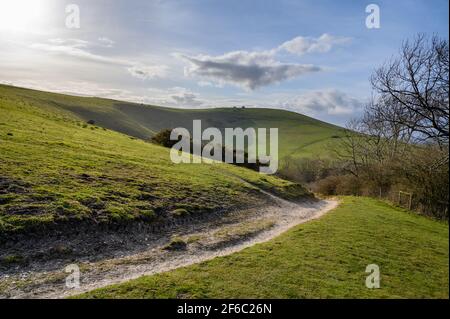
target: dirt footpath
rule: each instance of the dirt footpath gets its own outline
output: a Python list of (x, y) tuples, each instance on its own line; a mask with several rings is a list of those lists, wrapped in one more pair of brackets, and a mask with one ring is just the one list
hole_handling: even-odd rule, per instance
[[(129, 233), (125, 243), (122, 236), (110, 234), (110, 238), (103, 239), (117, 242), (117, 249), (113, 255), (103, 255), (101, 251), (91, 258), (71, 256), (70, 258), (33, 263), (24, 267), (19, 266), (0, 273), (0, 298), (62, 298), (112, 284), (119, 283), (145, 275), (160, 273), (214, 258), (231, 254), (256, 244), (270, 240), (294, 226), (318, 218), (338, 205), (337, 201), (332, 200), (295, 203), (284, 200), (263, 191), (268, 200), (262, 207), (246, 209), (206, 220), (178, 225), (159, 234), (141, 232), (135, 235)], [(70, 264), (75, 264), (81, 270), (80, 287), (76, 289), (66, 287), (66, 278), (69, 274), (65, 272), (65, 267)]]

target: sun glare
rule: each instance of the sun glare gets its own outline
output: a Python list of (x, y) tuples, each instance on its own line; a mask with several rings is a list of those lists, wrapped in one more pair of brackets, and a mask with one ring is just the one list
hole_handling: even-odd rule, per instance
[(15, 31), (30, 32), (34, 30), (45, 21), (45, 10), (46, 1), (38, 0), (0, 0), (0, 30), (5, 31)]

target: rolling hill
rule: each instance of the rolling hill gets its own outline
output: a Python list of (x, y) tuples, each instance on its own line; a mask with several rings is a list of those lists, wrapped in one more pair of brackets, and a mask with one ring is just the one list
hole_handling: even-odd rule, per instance
[(179, 127), (191, 128), (193, 119), (200, 119), (204, 128), (209, 127), (216, 127), (220, 129), (227, 127), (239, 127), (243, 128), (252, 127), (279, 128), (279, 155), (281, 159), (287, 156), (295, 158), (317, 156), (332, 156), (329, 147), (342, 133), (342, 128), (296, 113), (282, 110), (253, 108), (222, 108), (200, 109), (183, 109), (169, 108), (88, 97), (78, 97), (0, 85), (0, 95), (13, 97), (58, 110), (68, 112), (83, 121), (94, 121), (96, 125), (135, 137), (144, 140), (149, 140), (151, 136), (163, 129)]
[[(212, 165), (174, 164), (170, 161), (169, 150), (117, 131), (124, 131), (143, 137), (150, 129), (140, 126), (131, 115), (124, 115), (114, 101), (91, 98), (80, 98), (16, 88), (0, 86), (0, 238), (6, 234), (40, 232), (63, 227), (69, 231), (83, 222), (94, 224), (126, 223), (135, 220), (153, 222), (170, 219), (185, 215), (190, 216), (251, 205), (259, 201), (260, 195), (251, 185), (268, 190), (288, 198), (309, 196), (301, 186), (272, 176), (265, 176), (253, 171), (222, 163)], [(86, 117), (96, 114), (95, 120), (117, 130), (111, 130), (94, 125), (88, 125), (81, 117), (82, 111), (95, 110)], [(148, 110), (161, 110), (149, 106)], [(243, 184), (242, 178), (250, 184)]]

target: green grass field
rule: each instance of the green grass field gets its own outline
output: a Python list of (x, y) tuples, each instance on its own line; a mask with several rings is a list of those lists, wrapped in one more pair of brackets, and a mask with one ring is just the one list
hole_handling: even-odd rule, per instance
[(45, 105), (54, 109), (67, 112), (77, 117), (83, 121), (93, 120), (98, 126), (113, 130), (144, 140), (149, 140), (152, 135), (163, 129), (179, 127), (191, 129), (193, 119), (200, 119), (204, 129), (211, 126), (221, 129), (228, 127), (279, 128), (279, 155), (281, 159), (288, 156), (295, 158), (316, 156), (327, 157), (335, 156), (330, 149), (331, 144), (336, 145), (336, 139), (343, 135), (342, 128), (297, 113), (280, 110), (251, 108), (243, 109), (239, 108), (183, 109), (169, 108), (131, 103), (99, 98), (79, 97), (51, 93), (0, 85), (0, 96), (16, 98), (41, 105)]
[[(205, 119), (205, 126), (280, 127), (281, 156), (327, 156), (327, 144), (339, 134), (339, 128), (298, 114), (283, 111), (256, 109), (181, 110), (133, 104), (104, 99), (75, 97), (4, 86), (0, 86), (0, 235), (23, 233), (82, 222), (95, 223), (126, 223), (138, 220), (150, 223), (182, 215), (192, 215), (253, 204), (261, 199), (256, 186), (289, 199), (310, 196), (302, 186), (273, 176), (265, 176), (244, 168), (226, 164), (173, 164), (169, 157), (169, 150), (146, 142), (151, 135), (162, 128), (187, 125), (194, 119)], [(320, 219), (300, 226), (267, 243), (254, 246), (239, 253), (170, 272), (140, 279), (94, 291), (79, 297), (106, 298), (245, 298), (325, 298), (329, 297), (394, 298), (448, 298), (449, 252), (448, 225), (415, 215), (371, 199), (346, 197), (341, 206)], [(370, 264), (379, 264), (381, 272), (381, 289), (371, 290), (365, 287), (366, 267)], [(86, 124), (86, 120), (95, 120), (95, 125)]]
[[(449, 225), (395, 208), (383, 202), (365, 198), (346, 197), (338, 208), (318, 220), (298, 226), (269, 242), (251, 247), (235, 254), (166, 273), (145, 277), (83, 294), (78, 298), (449, 298)], [(380, 267), (381, 289), (369, 289), (365, 287), (366, 266), (370, 264), (376, 264)]]
[[(73, 113), (55, 104), (60, 103), (75, 103), (80, 100), (86, 108), (96, 108), (100, 113), (105, 103), (113, 103), (107, 100), (78, 98), (22, 89), (0, 86), (0, 234), (41, 229), (47, 226), (62, 225), (67, 222), (90, 221), (97, 223), (124, 222), (135, 220), (153, 221), (168, 218), (173, 215), (204, 213), (251, 204), (259, 199), (254, 187), (243, 184), (237, 176), (259, 187), (289, 198), (302, 196), (307, 193), (301, 186), (272, 176), (265, 176), (253, 171), (226, 164), (174, 164), (170, 161), (169, 150), (115, 131), (88, 124)], [(109, 112), (105, 105), (105, 112)]]

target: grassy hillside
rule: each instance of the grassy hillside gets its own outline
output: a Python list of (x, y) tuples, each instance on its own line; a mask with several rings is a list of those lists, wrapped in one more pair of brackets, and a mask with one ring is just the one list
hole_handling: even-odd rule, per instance
[[(174, 165), (169, 159), (169, 150), (114, 131), (87, 124), (68, 110), (70, 105), (83, 104), (79, 108), (96, 110), (96, 115), (105, 112), (105, 118), (115, 123), (113, 118), (119, 110), (114, 107), (116, 102), (106, 100), (72, 97), (1, 86), (0, 91), (0, 234), (20, 232), (80, 221), (100, 223), (125, 222), (136, 220), (156, 221), (181, 215), (203, 213), (250, 204), (258, 200), (258, 193), (250, 186), (244, 185), (238, 176), (263, 189), (269, 189), (287, 197), (298, 197), (306, 194), (301, 186), (274, 177), (261, 175), (256, 172), (226, 164), (203, 165), (187, 164)], [(118, 127), (144, 131), (136, 122), (119, 120)]]
[(192, 110), (169, 108), (123, 102), (99, 98), (77, 97), (18, 88), (0, 85), (0, 95), (17, 98), (35, 103), (44, 104), (60, 110), (68, 111), (84, 121), (94, 120), (97, 125), (145, 140), (149, 139), (154, 133), (166, 128), (184, 127), (190, 129), (194, 119), (202, 120), (204, 128), (212, 126), (221, 129), (227, 127), (240, 127), (244, 128), (251, 127), (279, 128), (279, 154), (281, 158), (289, 155), (293, 157), (330, 156), (329, 145), (334, 142), (336, 137), (342, 135), (342, 129), (336, 126), (296, 113), (281, 110), (250, 108), (245, 109), (237, 108), (223, 108)]
[[(80, 296), (80, 298), (332, 298), (448, 298), (449, 280), (449, 230), (448, 225), (409, 213), (372, 199), (347, 197), (343, 199), (342, 205), (318, 220), (301, 225), (269, 242), (246, 249), (239, 253), (158, 275), (140, 278), (129, 282), (100, 289)], [(378, 264), (381, 274), (381, 289), (369, 289), (365, 287), (366, 267), (370, 264)]]

